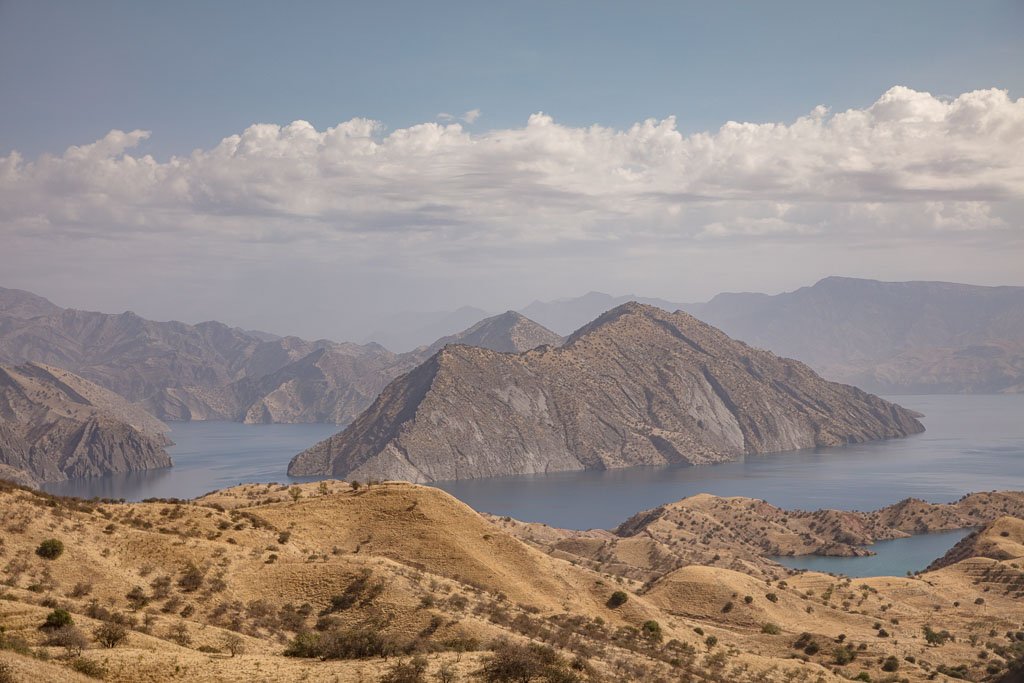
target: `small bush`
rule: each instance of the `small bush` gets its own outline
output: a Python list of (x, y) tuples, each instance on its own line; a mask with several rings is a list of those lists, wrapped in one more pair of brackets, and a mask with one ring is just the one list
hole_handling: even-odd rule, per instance
[(658, 641), (662, 640), (662, 630), (659, 623), (653, 620), (647, 620), (642, 625), (641, 630), (645, 637), (651, 640)]
[(77, 626), (69, 625), (54, 630), (49, 633), (45, 641), (45, 645), (64, 647), (69, 656), (78, 656), (88, 646), (88, 641), (84, 633)]
[(894, 656), (888, 656), (884, 661), (882, 665), (882, 670), (885, 672), (894, 672), (898, 670), (900, 665), (899, 660)]
[(206, 574), (196, 565), (190, 562), (186, 567), (177, 583), (180, 589), (185, 592), (193, 592), (199, 589), (202, 585)]
[(135, 586), (126, 594), (126, 598), (133, 609), (138, 610), (145, 606), (150, 601), (144, 589), (140, 586)]
[(128, 637), (128, 629), (124, 626), (120, 624), (112, 622), (108, 622), (99, 626), (94, 632), (94, 636), (97, 642), (104, 647), (109, 648), (113, 648), (125, 642)]
[(106, 669), (100, 662), (82, 657), (78, 657), (70, 661), (69, 665), (72, 670), (82, 674), (93, 678), (102, 679), (106, 677)]
[(428, 663), (426, 658), (422, 656), (417, 656), (408, 661), (397, 661), (380, 679), (380, 683), (422, 683), (426, 680), (425, 675), (427, 669)]
[(770, 602), (775, 603), (777, 603), (779, 599), (777, 594), (775, 593), (769, 593), (765, 596)]
[(48, 614), (41, 628), (49, 630), (67, 627), (73, 625), (73, 620), (69, 612), (63, 609), (56, 609)]
[(773, 623), (763, 623), (761, 630), (762, 633), (773, 635), (777, 635), (781, 633), (781, 630), (779, 626)]
[(842, 666), (850, 663), (857, 657), (856, 650), (850, 646), (842, 646), (835, 649), (833, 653), (834, 661), (836, 664)]
[(45, 559), (54, 560), (61, 556), (64, 551), (64, 546), (63, 542), (57, 539), (46, 539), (36, 548), (36, 554)]
[(628, 595), (623, 591), (614, 591), (606, 603), (609, 608), (615, 609), (625, 604), (628, 600)]
[(488, 683), (510, 683), (522, 681), (549, 681), (568, 682), (580, 680), (578, 676), (570, 670), (564, 659), (552, 648), (535, 644), (523, 645), (513, 644), (502, 640), (493, 648), (493, 654), (485, 659), (481, 669), (475, 674)]

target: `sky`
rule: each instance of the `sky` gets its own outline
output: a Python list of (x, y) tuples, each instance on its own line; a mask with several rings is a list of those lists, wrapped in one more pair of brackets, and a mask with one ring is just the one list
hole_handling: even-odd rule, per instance
[(786, 291), (830, 275), (1024, 285), (1024, 3), (1013, 1), (820, 3), (551, 2), (463, 3), (60, 2), (0, 0), (0, 286), (26, 288), (67, 306), (194, 322), (208, 319), (299, 336), (360, 339), (379, 317), (401, 311), (450, 310), (467, 304), (496, 311), (594, 290), (699, 302), (721, 291)]

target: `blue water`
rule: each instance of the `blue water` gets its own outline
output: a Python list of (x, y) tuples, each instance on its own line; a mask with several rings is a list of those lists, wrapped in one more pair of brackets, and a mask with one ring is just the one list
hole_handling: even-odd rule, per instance
[(290, 457), (337, 432), (338, 426), (329, 424), (259, 425), (212, 421), (171, 423), (170, 438), (176, 443), (167, 449), (175, 465), (171, 468), (51, 483), (42, 487), (48, 492), (60, 495), (84, 497), (119, 498), (135, 501), (151, 498), (195, 498), (213, 490), (248, 482), (260, 483), (310, 481), (310, 477), (299, 480), (285, 474)]
[(637, 512), (699, 493), (760, 498), (783, 508), (869, 510), (880, 508), (911, 496), (934, 502), (950, 502), (969, 492), (1000, 489), (1024, 490), (1024, 395), (931, 395), (894, 397), (894, 401), (925, 414), (926, 433), (904, 438), (842, 447), (753, 456), (738, 461), (697, 467), (639, 468), (445, 482), (436, 484), (476, 509), (566, 528), (610, 528)]
[(866, 547), (877, 555), (862, 557), (824, 557), (812, 555), (792, 557), (771, 557), (782, 565), (795, 569), (804, 569), (827, 573), (843, 574), (852, 577), (889, 576), (901, 576), (907, 573), (922, 570), (971, 532), (971, 528), (960, 530), (917, 535), (905, 538), (878, 542)]
[[(727, 496), (750, 496), (787, 508), (877, 509), (913, 495), (934, 502), (948, 502), (975, 490), (1024, 489), (1024, 395), (1009, 396), (904, 396), (893, 399), (925, 414), (926, 433), (912, 437), (852, 446), (749, 457), (739, 461), (700, 467), (638, 468), (600, 472), (577, 472), (436, 483), (477, 510), (568, 528), (611, 528), (637, 512), (701, 492)], [(169, 449), (176, 465), (170, 469), (57, 483), (44, 487), (55, 494), (139, 500), (150, 497), (192, 498), (212, 490), (245, 482), (296, 482), (285, 473), (290, 457), (338, 430), (334, 425), (248, 425), (220, 422), (173, 423), (171, 437), (177, 444)]]

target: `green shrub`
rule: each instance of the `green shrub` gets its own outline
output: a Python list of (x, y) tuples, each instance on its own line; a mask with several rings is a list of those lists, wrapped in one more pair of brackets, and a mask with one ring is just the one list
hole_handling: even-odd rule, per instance
[(628, 595), (623, 591), (614, 591), (606, 603), (609, 608), (615, 609), (625, 604), (628, 600)]
[(641, 630), (645, 637), (651, 640), (658, 641), (662, 640), (662, 630), (659, 623), (653, 620), (647, 620), (642, 625)]
[(55, 609), (48, 614), (41, 628), (46, 629), (58, 629), (73, 625), (73, 620), (69, 612), (63, 609)]
[(61, 556), (64, 551), (64, 546), (63, 542), (57, 539), (46, 539), (36, 548), (36, 554), (44, 559), (53, 560)]
[(762, 625), (761, 632), (767, 634), (773, 635), (777, 635), (781, 633), (781, 630), (779, 626), (773, 623), (766, 622)]
[(894, 672), (898, 670), (900, 665), (898, 659), (894, 656), (890, 656), (885, 659), (882, 665), (882, 670), (886, 672)]
[(848, 645), (836, 648), (833, 653), (835, 663), (840, 666), (848, 664), (856, 658), (857, 654), (855, 649)]

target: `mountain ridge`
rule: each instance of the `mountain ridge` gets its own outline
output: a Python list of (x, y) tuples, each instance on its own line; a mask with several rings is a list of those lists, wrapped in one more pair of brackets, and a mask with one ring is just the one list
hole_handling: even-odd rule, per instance
[(464, 346), (446, 346), (420, 366), (389, 384), (375, 402), (344, 431), (295, 456), (288, 473), (299, 476), (316, 474), (425, 481), (636, 465), (716, 462), (744, 455), (899, 436), (924, 430), (911, 412), (855, 388), (824, 381), (803, 364), (746, 346), (683, 312), (670, 313), (642, 304), (628, 303), (607, 312), (570, 336), (560, 348), (546, 347), (513, 355)]
[(31, 484), (73, 478), (168, 467), (173, 463), (163, 447), (171, 442), (164, 435), (168, 428), (154, 418), (110, 392), (62, 369), (34, 363), (17, 366), (0, 366), (0, 469), (16, 481)]

